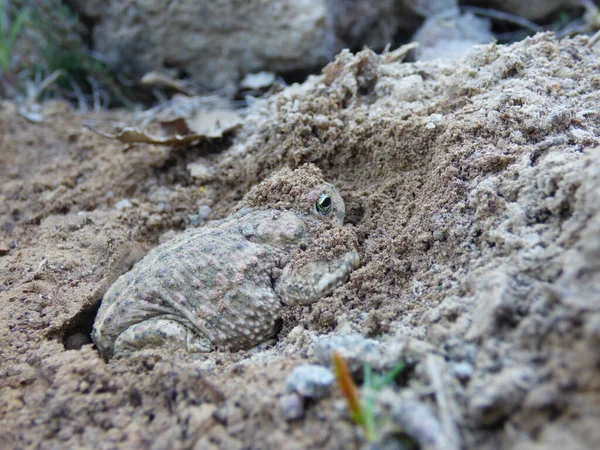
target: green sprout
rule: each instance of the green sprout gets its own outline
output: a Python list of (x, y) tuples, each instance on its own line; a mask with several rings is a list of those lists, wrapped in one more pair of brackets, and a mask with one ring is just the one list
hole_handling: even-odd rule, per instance
[(385, 417), (377, 419), (375, 415), (375, 406), (377, 394), (385, 387), (393, 382), (398, 375), (404, 370), (406, 366), (404, 362), (400, 362), (389, 371), (382, 375), (374, 374), (371, 368), (368, 364), (363, 367), (364, 373), (364, 377), (362, 391), (362, 396), (359, 397), (357, 387), (352, 378), (346, 362), (337, 352), (333, 352), (332, 357), (333, 366), (337, 382), (347, 402), (351, 420), (357, 425), (363, 427), (365, 433), (365, 437), (368, 442), (372, 442), (377, 440), (379, 436), (379, 431), (388, 418)]
[(3, 73), (9, 72), (12, 57), (13, 49), (16, 40), (29, 16), (30, 12), (29, 8), (23, 7), (17, 13), (15, 18), (11, 21), (9, 17), (9, 12), (5, 0), (0, 0), (0, 68)]
[[(95, 110), (118, 104), (132, 106), (131, 98), (139, 93), (130, 87), (130, 82), (120, 75), (87, 46), (85, 39), (89, 31), (67, 4), (60, 0), (0, 0), (0, 97), (17, 98), (26, 97), (28, 101), (35, 101), (47, 98), (60, 98), (78, 104), (81, 110), (86, 110), (92, 104)], [(143, 93), (138, 97), (145, 98)]]

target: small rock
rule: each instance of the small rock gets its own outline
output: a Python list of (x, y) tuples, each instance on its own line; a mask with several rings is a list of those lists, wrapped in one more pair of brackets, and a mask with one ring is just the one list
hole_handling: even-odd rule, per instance
[(330, 370), (322, 366), (311, 364), (307, 364), (296, 367), (288, 376), (285, 383), (287, 391), (294, 391), (305, 397), (314, 398), (320, 398), (328, 394), (331, 386), (334, 380), (334, 376)]
[(203, 220), (205, 220), (209, 218), (212, 213), (212, 208), (207, 205), (203, 205), (199, 207), (198, 212), (198, 216)]
[(159, 211), (164, 210), (167, 205), (171, 205), (177, 196), (176, 192), (164, 186), (152, 187), (148, 193), (148, 200), (156, 205), (156, 207)]
[(472, 375), (474, 370), (472, 365), (466, 362), (461, 362), (453, 365), (453, 371), (457, 378), (462, 381), (466, 381), (470, 379)]
[(420, 61), (432, 60), (440, 58), (453, 59), (461, 59), (472, 46), (493, 41), (494, 37), (490, 29), (491, 25), (488, 19), (481, 18), (469, 13), (461, 14), (457, 9), (430, 16), (426, 20), (412, 38), (421, 45), (416, 51), (416, 58)]
[(324, 338), (317, 342), (314, 349), (314, 353), (317, 358), (322, 364), (327, 366), (331, 364), (332, 354), (336, 350), (345, 361), (351, 372), (356, 373), (362, 370), (365, 364), (371, 365), (371, 367), (379, 369), (380, 363), (383, 357), (383, 345), (379, 342), (373, 339), (368, 339), (358, 334), (349, 334), (345, 335), (329, 337)]
[(399, 101), (408, 102), (414, 102), (420, 100), (424, 93), (424, 81), (422, 76), (418, 75), (408, 75), (397, 80), (394, 88), (393, 97)]
[(132, 203), (127, 199), (124, 199), (115, 204), (115, 208), (119, 211), (121, 211), (132, 207)]
[(319, 114), (314, 116), (313, 121), (314, 126), (320, 129), (327, 129), (333, 125), (332, 121), (326, 116), (322, 114)]
[(288, 421), (296, 420), (302, 418), (304, 415), (304, 408), (303, 401), (302, 397), (295, 393), (291, 393), (281, 397), (280, 401), (280, 408), (284, 418)]
[(212, 177), (212, 172), (210, 168), (201, 162), (197, 161), (196, 162), (190, 163), (185, 167), (190, 173), (191, 176), (203, 182), (209, 181)]
[(197, 227), (204, 223), (202, 222), (206, 219), (199, 214), (188, 215), (189, 225), (192, 227)]
[(146, 221), (146, 226), (149, 228), (158, 227), (163, 223), (163, 219), (160, 215), (156, 214), (151, 214)]
[(89, 335), (81, 332), (76, 332), (66, 338), (65, 347), (66, 350), (78, 350), (85, 345), (91, 343), (91, 339)]
[(449, 447), (444, 447), (445, 437), (443, 426), (440, 421), (429, 406), (415, 399), (407, 397), (399, 397), (391, 404), (392, 416), (394, 423), (404, 430), (405, 433), (417, 442), (422, 449), (427, 450), (436, 450)]

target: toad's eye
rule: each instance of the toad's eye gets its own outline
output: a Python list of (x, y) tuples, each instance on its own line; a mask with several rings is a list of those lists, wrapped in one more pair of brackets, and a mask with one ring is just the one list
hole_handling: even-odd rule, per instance
[(331, 199), (327, 194), (323, 193), (322, 193), (317, 201), (315, 205), (317, 212), (318, 212), (323, 215), (328, 215), (331, 211), (332, 207), (332, 203)]

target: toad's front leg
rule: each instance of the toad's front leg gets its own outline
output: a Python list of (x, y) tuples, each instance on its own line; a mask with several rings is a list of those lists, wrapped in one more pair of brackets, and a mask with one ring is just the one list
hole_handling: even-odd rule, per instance
[(322, 297), (330, 294), (347, 279), (352, 270), (359, 266), (359, 256), (356, 249), (348, 252), (341, 257), (332, 261), (312, 261), (300, 266), (289, 265), (284, 268), (275, 285), (275, 290), (285, 304), (289, 306), (310, 304)]

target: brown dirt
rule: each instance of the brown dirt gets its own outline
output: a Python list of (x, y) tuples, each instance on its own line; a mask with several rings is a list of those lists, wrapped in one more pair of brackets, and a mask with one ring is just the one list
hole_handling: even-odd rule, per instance
[[(412, 357), (406, 383), (393, 389), (412, 392), (442, 415), (441, 399), (432, 394), (426, 354), (442, 355), (445, 393), (463, 448), (599, 448), (600, 405), (600, 151), (600, 117), (598, 112), (599, 54), (583, 37), (559, 42), (543, 34), (509, 47), (491, 45), (475, 48), (463, 63), (390, 63), (366, 50), (355, 56), (344, 52), (319, 75), (256, 104), (234, 139), (180, 150), (146, 146), (124, 147), (80, 128), (85, 119), (123, 120), (127, 113), (79, 116), (60, 104), (45, 104), (46, 121), (35, 126), (19, 116), (14, 105), (3, 102), (0, 108), (0, 440), (9, 448), (329, 448), (358, 448), (362, 437), (339, 406), (339, 394), (307, 405), (305, 419), (287, 423), (278, 411), (285, 377), (295, 365), (313, 358), (312, 346), (320, 333), (341, 334), (354, 331), (389, 342), (422, 343), (424, 355)], [(200, 206), (209, 205), (214, 219), (229, 214), (243, 194), (276, 169), (314, 162), (340, 191), (347, 204), (347, 219), (358, 235), (361, 266), (344, 286), (312, 306), (287, 310), (277, 346), (253, 356), (246, 352), (192, 355), (142, 351), (132, 357), (104, 362), (89, 342), (91, 324), (103, 291), (167, 231), (184, 229)], [(200, 183), (185, 168), (193, 160), (215, 168), (214, 175)], [(473, 369), (467, 377), (455, 370), (460, 363)], [(120, 210), (114, 205), (127, 198), (132, 206)]]

